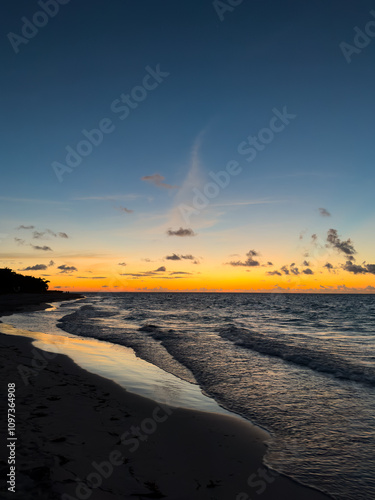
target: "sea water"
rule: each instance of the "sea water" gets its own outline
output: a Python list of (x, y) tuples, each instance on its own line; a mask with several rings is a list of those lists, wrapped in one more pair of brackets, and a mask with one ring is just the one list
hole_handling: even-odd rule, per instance
[(64, 303), (52, 310), (21, 315), (7, 317), (2, 320), (18, 327), (51, 333), (95, 338), (110, 344), (131, 347), (140, 358), (185, 381), (198, 385), (205, 395), (211, 396), (219, 405), (248, 419), (269, 432), (271, 436), (265, 461), (272, 468), (304, 484), (312, 486), (341, 500), (366, 500), (375, 498), (375, 295), (232, 294), (156, 293), (88, 293), (85, 299), (72, 303)]

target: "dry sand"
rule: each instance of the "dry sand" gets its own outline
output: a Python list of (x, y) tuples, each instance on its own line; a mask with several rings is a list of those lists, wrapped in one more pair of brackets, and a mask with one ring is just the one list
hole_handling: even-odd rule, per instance
[[(113, 382), (83, 370), (66, 356), (47, 353), (33, 347), (30, 339), (11, 335), (0, 335), (1, 381), (1, 414), (3, 422), (1, 436), (1, 498), (29, 500), (78, 499), (107, 500), (164, 498), (176, 500), (208, 499), (247, 500), (258, 498), (265, 500), (322, 500), (328, 497), (312, 489), (304, 487), (283, 476), (275, 474), (263, 465), (262, 458), (266, 449), (264, 443), (266, 433), (239, 418), (162, 406), (154, 401), (129, 393)], [(7, 386), (9, 382), (16, 384), (16, 493), (6, 492), (5, 478), (9, 471), (7, 442), (6, 405)], [(40, 354), (40, 363), (35, 362), (35, 352)]]

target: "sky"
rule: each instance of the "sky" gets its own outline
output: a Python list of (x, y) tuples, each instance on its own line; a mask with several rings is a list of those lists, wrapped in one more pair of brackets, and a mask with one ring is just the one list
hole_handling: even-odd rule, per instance
[(0, 266), (50, 281), (50, 289), (81, 291), (167, 291), (375, 293), (374, 119), (375, 41), (375, 0), (340, 1), (242, 0), (136, 0), (89, 0), (4, 0), (0, 5), (1, 101)]

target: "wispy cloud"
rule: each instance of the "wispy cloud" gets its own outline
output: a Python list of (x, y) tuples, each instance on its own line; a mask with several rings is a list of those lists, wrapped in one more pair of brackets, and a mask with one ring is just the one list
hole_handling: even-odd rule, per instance
[(67, 239), (68, 237), (68, 235), (64, 232), (60, 232), (56, 233), (53, 231), (49, 229), (47, 229), (43, 231), (33, 231), (33, 239), (43, 239), (47, 236), (46, 235), (55, 237), (56, 239), (57, 237)]
[(101, 276), (87, 276), (89, 277), (81, 276), (77, 276), (74, 278), (81, 279), (107, 279), (107, 277)]
[(337, 230), (333, 229), (329, 229), (328, 233), (327, 234), (327, 238), (328, 246), (332, 247), (338, 250), (338, 251), (347, 255), (352, 255), (356, 254), (356, 251), (350, 238), (345, 241), (343, 241), (339, 238)]
[(331, 215), (331, 214), (327, 209), (323, 208), (319, 208), (320, 215), (324, 217), (330, 217)]
[(145, 196), (137, 194), (115, 194), (113, 195), (105, 195), (87, 196), (75, 197), (71, 199), (74, 201), (132, 201), (139, 198), (149, 198)]
[(14, 197), (0, 196), (0, 201), (5, 201), (19, 203), (31, 203), (52, 204), (62, 204), (64, 203), (59, 201), (53, 200), (40, 199), (26, 198), (20, 198)]
[(15, 229), (19, 230), (23, 229), (27, 230), (30, 230), (35, 228), (35, 226), (31, 225), (28, 226), (22, 225), (19, 226)]
[(121, 207), (116, 207), (117, 209), (118, 210), (124, 213), (128, 213), (129, 214), (134, 213), (134, 210), (129, 209), (125, 207), (119, 206)]
[(48, 251), (52, 251), (52, 249), (50, 247), (46, 246), (31, 245), (35, 250)]
[(148, 182), (158, 187), (166, 189), (175, 189), (179, 188), (179, 186), (171, 185), (164, 182), (165, 178), (165, 177), (157, 173), (154, 173), (156, 174), (141, 177), (141, 180)]
[(213, 207), (228, 207), (257, 205), (264, 204), (273, 204), (284, 203), (288, 201), (286, 200), (282, 200), (274, 199), (276, 200), (268, 199), (260, 199), (258, 200), (254, 200), (236, 201), (232, 201), (220, 203), (211, 203), (210, 206)]
[(165, 273), (166, 271), (166, 266), (162, 266), (152, 271), (146, 271), (135, 273), (122, 273), (119, 275), (124, 276), (125, 276), (137, 278), (144, 277), (151, 277), (160, 275), (160, 273)]

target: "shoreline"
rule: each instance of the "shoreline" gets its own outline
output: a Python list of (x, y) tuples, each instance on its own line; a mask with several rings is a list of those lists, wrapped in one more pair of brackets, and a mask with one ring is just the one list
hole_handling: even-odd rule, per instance
[[(0, 334), (0, 345), (2, 393), (6, 395), (7, 383), (16, 383), (16, 465), (16, 493), (6, 492), (6, 497), (27, 500), (33, 498), (70, 500), (74, 499), (111, 500), (131, 498), (169, 498), (175, 500), (202, 499), (249, 500), (261, 494), (264, 500), (282, 499), (295, 500), (326, 500), (331, 498), (311, 488), (303, 486), (291, 479), (273, 472), (262, 463), (266, 451), (265, 432), (248, 422), (229, 416), (171, 407), (128, 392), (112, 381), (84, 370), (65, 355), (51, 353), (34, 347), (31, 339), (20, 336)], [(1, 414), (6, 414), (6, 400), (1, 398)], [(2, 453), (6, 449), (4, 427)], [(4, 469), (9, 473), (9, 464)]]
[(57, 302), (69, 300), (76, 300), (85, 297), (82, 294), (69, 292), (48, 291), (44, 293), (24, 293), (4, 294), (0, 294), (0, 317), (29, 311), (34, 311), (47, 309), (50, 302)]

